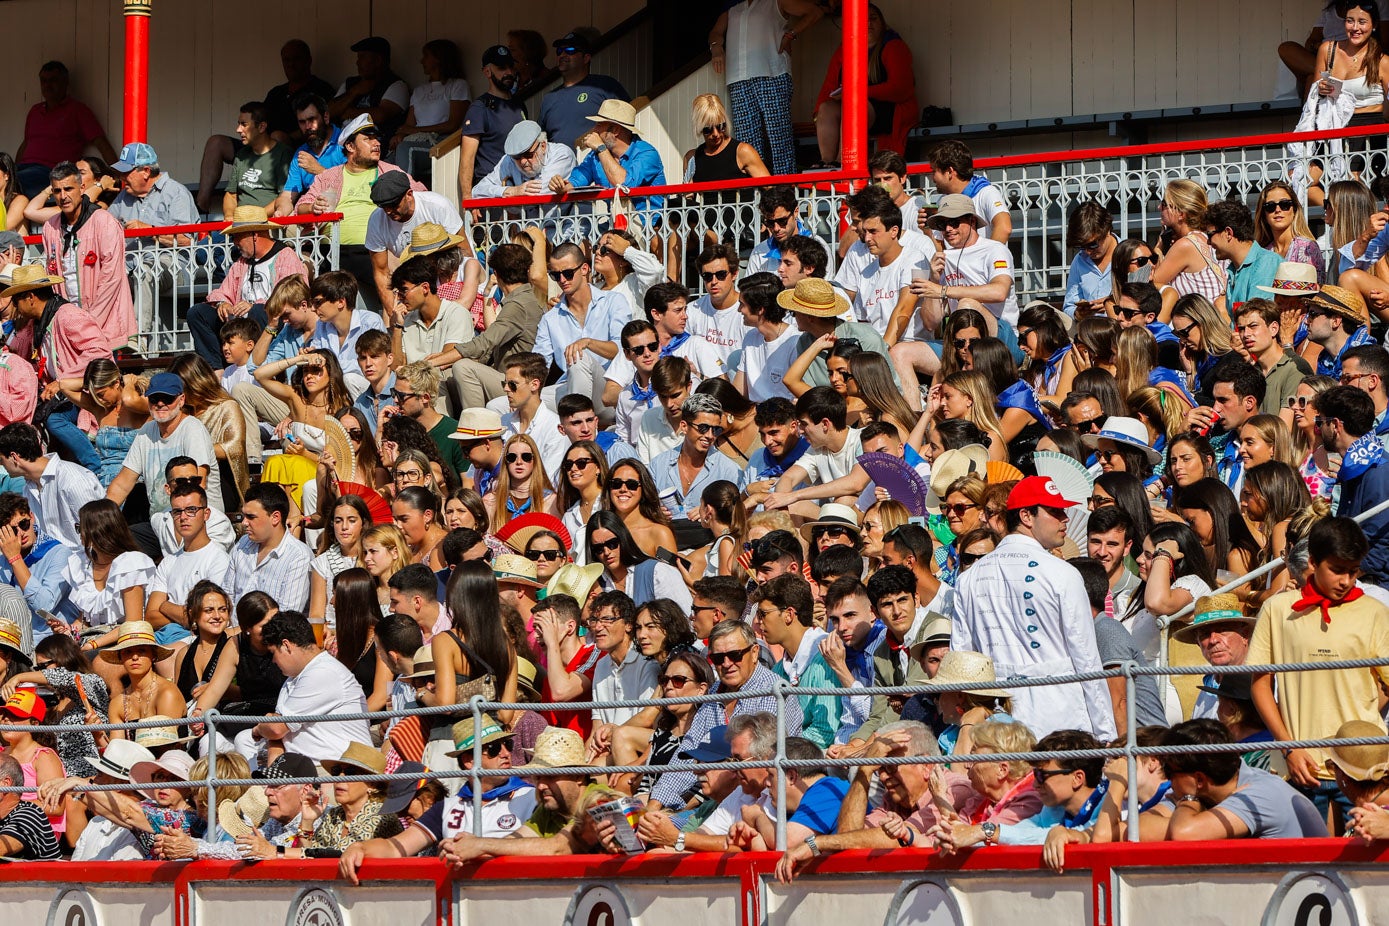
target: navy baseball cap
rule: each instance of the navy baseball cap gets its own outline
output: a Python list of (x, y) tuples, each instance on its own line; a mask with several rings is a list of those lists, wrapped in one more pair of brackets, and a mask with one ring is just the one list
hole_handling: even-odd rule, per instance
[(153, 376), (145, 393), (147, 399), (159, 396), (175, 397), (184, 394), (184, 384), (178, 375), (168, 372), (162, 372)]
[(583, 35), (577, 32), (572, 31), (555, 40), (552, 45), (556, 50), (573, 49), (579, 53), (592, 54), (592, 47), (590, 41)]
[(491, 65), (502, 67), (513, 67), (516, 61), (507, 45), (495, 45), (487, 48), (484, 52), (482, 60), (483, 67)]
[(688, 750), (684, 750), (679, 753), (680, 758), (693, 760), (699, 762), (717, 762), (730, 761), (732, 754), (727, 735), (728, 729), (724, 724), (711, 729), (706, 739), (695, 747)]

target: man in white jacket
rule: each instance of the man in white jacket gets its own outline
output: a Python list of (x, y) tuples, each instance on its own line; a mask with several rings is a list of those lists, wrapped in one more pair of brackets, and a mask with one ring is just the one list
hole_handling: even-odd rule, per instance
[[(1003, 688), (1010, 677), (1038, 678), (1102, 670), (1083, 579), (1075, 568), (1051, 553), (1064, 542), (1067, 522), (1066, 509), (1075, 503), (1064, 499), (1052, 480), (1036, 476), (1023, 479), (1009, 495), (1006, 516), (1009, 535), (958, 579), (958, 608), (951, 639), (951, 649), (982, 652), (993, 659)], [(1040, 737), (1059, 729), (1081, 729), (1106, 742), (1116, 735), (1110, 700), (1104, 680), (1053, 686), (1012, 689), (1013, 715)]]

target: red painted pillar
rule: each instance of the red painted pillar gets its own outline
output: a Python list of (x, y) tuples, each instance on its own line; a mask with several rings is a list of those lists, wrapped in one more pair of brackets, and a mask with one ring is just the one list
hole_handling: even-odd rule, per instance
[(152, 0), (123, 0), (125, 24), (123, 143), (148, 141), (149, 41), (149, 30)]
[(842, 9), (843, 47), (843, 102), (841, 132), (841, 161), (845, 171), (866, 171), (868, 155), (867, 120), (867, 22), (868, 0), (843, 0)]

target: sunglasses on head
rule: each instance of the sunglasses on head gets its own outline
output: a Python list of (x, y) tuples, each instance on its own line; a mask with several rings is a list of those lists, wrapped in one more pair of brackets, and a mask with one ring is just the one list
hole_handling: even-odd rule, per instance
[(702, 279), (706, 284), (716, 280), (720, 282), (727, 280), (732, 271), (726, 270), (706, 271), (700, 273)]
[(559, 550), (533, 550), (526, 552), (525, 556), (534, 563), (543, 560), (548, 562), (558, 560), (564, 553)]
[(507, 453), (505, 459), (508, 464), (514, 463), (519, 461), (529, 463), (533, 462), (535, 456), (529, 451), (522, 451), (520, 452), (511, 452)]
[(720, 122), (722, 123), (701, 128), (701, 135), (706, 138), (710, 137), (715, 131), (726, 134), (727, 128), (727, 122)]
[(740, 661), (750, 652), (756, 648), (755, 644), (736, 650), (732, 650), (725, 652), (710, 652), (708, 657), (711, 664), (715, 666), (719, 666), (730, 660), (734, 662)]
[(660, 349), (657, 342), (648, 342), (646, 343), (629, 345), (625, 348), (628, 353), (636, 357), (642, 356), (648, 353), (658, 353)]
[(621, 488), (634, 492), (641, 490), (641, 483), (639, 479), (625, 479), (615, 478), (609, 481), (609, 490)]
[(1296, 202), (1292, 199), (1283, 199), (1281, 200), (1265, 202), (1263, 206), (1263, 212), (1267, 215), (1280, 211), (1295, 211), (1296, 207)]
[(551, 271), (547, 274), (554, 282), (571, 281), (578, 272), (580, 271), (581, 267), (576, 267), (568, 269), (555, 271)]

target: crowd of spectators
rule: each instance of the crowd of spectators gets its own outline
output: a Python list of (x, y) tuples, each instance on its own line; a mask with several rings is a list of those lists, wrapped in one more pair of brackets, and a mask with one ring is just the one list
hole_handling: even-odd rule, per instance
[[(1389, 748), (1286, 749), (1280, 742), (1382, 735), (1386, 669), (1142, 678), (1130, 698), (1123, 677), (1029, 688), (1015, 682), (1137, 665), (1266, 665), (1389, 656), (1389, 430), (1383, 213), (1368, 212), (1323, 250), (1285, 184), (1270, 183), (1256, 209), (1176, 179), (1163, 192), (1159, 238), (1119, 240), (1103, 202), (1082, 203), (1067, 224), (1075, 257), (1061, 306), (1015, 292), (1007, 202), (957, 141), (934, 152), (935, 209), (920, 208), (898, 154), (874, 155), (871, 185), (847, 198), (852, 235), (831, 246), (804, 223), (794, 186), (759, 191), (764, 236), (745, 258), (737, 242), (710, 241), (696, 254), (704, 295), (680, 287), (628, 228), (552, 243), (538, 220), (487, 254), (469, 248), (457, 207), (382, 156), (455, 115), (398, 100), (381, 40), (363, 42), (357, 79), (296, 112), (309, 155), (339, 149), (344, 160), (305, 177), (294, 211), (343, 214), (339, 266), (308, 266), (270, 217), (284, 193), (242, 173), (227, 195), (237, 259), (189, 320), (196, 348), (154, 372), (121, 373), (135, 326), (118, 205), (141, 194), (176, 197), (148, 145), (128, 145), (114, 166), (126, 184), (110, 210), (72, 162), (47, 174), (58, 212), (43, 224), (44, 260), (3, 267), (7, 344), (0, 356), (0, 712), (6, 722), (0, 780), (29, 790), (0, 797), (0, 845), (11, 858), (335, 858), (354, 880), (363, 859), (437, 853), (454, 865), (484, 856), (768, 849), (780, 812), (790, 820), (782, 878), (816, 855), (853, 848), (1037, 845), (1060, 868), (1067, 845), (1125, 839), (1175, 840), (1389, 834)], [(573, 139), (590, 159), (545, 183), (566, 190), (580, 171), (618, 185), (647, 158), (628, 103), (613, 89), (586, 117), (563, 104), (552, 127), (514, 120), (496, 165), (503, 190), (526, 186)], [(261, 103), (244, 108), (242, 156), (274, 161), (281, 146)], [(781, 682), (790, 770), (780, 808), (771, 766), (731, 772), (708, 766), (774, 758)], [(1141, 745), (1189, 747), (1128, 766), (1089, 754), (1118, 740), (1133, 717)], [(411, 781), (287, 786), (280, 779), (399, 772)], [(485, 70), (494, 91), (515, 86), (512, 50), (492, 47)], [(580, 35), (560, 47), (565, 86), (589, 79)], [(373, 723), (333, 715), (453, 705), (458, 710)], [(737, 696), (723, 703), (566, 708), (713, 693)], [(474, 764), (508, 774), (485, 779), (479, 837), (468, 776)], [(796, 691), (921, 685), (912, 697)], [(1037, 750), (1060, 756), (1036, 763), (972, 761), (970, 757)], [(447, 97), (455, 63), (438, 45), (430, 53)], [(218, 778), (265, 781), (205, 794), (209, 764)], [(472, 696), (521, 705), (472, 718)], [(157, 723), (92, 735), (84, 723)], [(141, 791), (82, 791), (119, 780), (145, 785)], [(883, 764), (894, 757), (947, 757), (946, 764)], [(1239, 742), (1246, 752), (1205, 753), (1198, 747)], [(202, 727), (212, 709), (238, 720)]]

